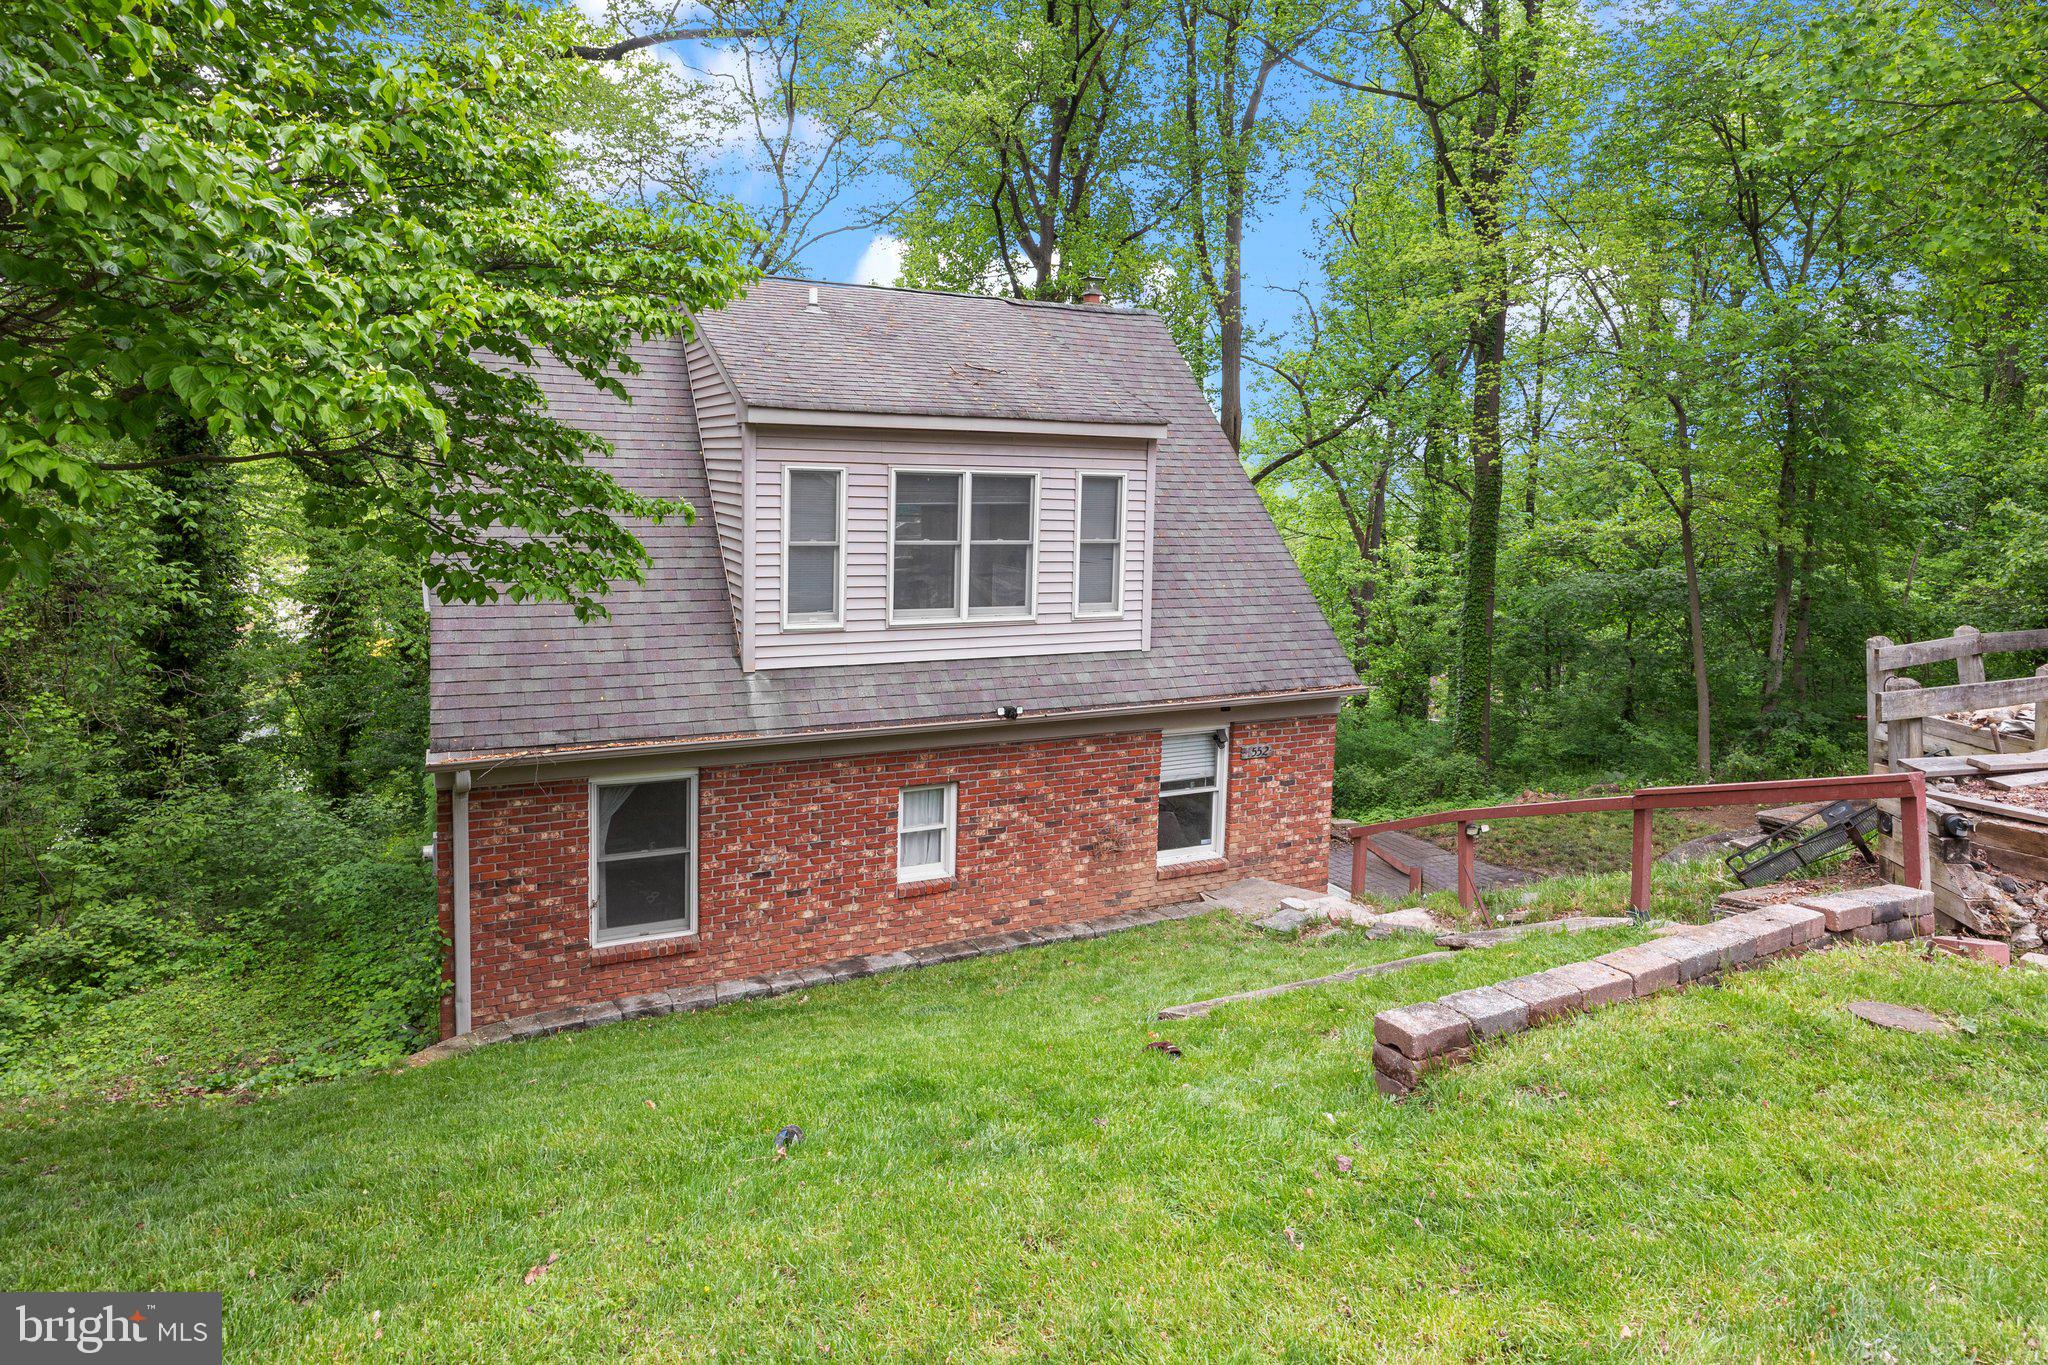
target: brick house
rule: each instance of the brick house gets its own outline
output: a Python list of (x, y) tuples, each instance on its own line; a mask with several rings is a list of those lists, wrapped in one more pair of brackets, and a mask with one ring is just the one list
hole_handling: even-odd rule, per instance
[(438, 787), (441, 923), (451, 942), (445, 1034), (546, 1011), (1158, 906), (1249, 875), (1316, 887), (1325, 880), (1335, 712), (1357, 680), (1159, 318), (1143, 311), (764, 279), (741, 301), (698, 319), (695, 339), (643, 343), (624, 405), (552, 363), (537, 370), (555, 414), (611, 441), (622, 481), (693, 504), (697, 523), (638, 528), (653, 558), (645, 582), (615, 588), (606, 621), (580, 624), (565, 606), (534, 602), (432, 607), (432, 770)]

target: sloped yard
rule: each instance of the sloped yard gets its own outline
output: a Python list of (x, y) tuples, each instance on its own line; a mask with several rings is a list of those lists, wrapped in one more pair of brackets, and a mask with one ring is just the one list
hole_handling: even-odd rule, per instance
[[(1433, 1081), (1422, 1100), (1391, 1106), (1374, 1093), (1368, 1052), (1373, 1011), (1621, 945), (1634, 933), (1550, 937), (1172, 1024), (1181, 1059), (1145, 1048), (1155, 1007), (1421, 950), (1423, 943), (1339, 934), (1306, 944), (1272, 941), (1223, 916), (857, 983), (773, 1001), (485, 1050), (422, 1070), (312, 1086), (251, 1102), (18, 1108), (0, 1127), (0, 1281), (18, 1289), (95, 1286), (224, 1289), (231, 1356), (246, 1359), (1106, 1358), (2014, 1358), (2047, 1342), (2048, 978), (1876, 948), (1829, 952), (1524, 1035)], [(1840, 1007), (1864, 996), (1927, 1006), (1966, 1026), (1946, 1038), (1878, 1033)], [(788, 1160), (774, 1160), (770, 1135), (789, 1122), (807, 1130)]]

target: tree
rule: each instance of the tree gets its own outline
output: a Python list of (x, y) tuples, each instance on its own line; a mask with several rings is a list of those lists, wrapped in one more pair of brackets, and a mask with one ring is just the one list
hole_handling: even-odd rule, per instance
[[(523, 10), (443, 12), (407, 31), (372, 0), (24, 0), (0, 35), (0, 574), (42, 575), (92, 507), (134, 496), (137, 474), (184, 464), (286, 460), (333, 471), (333, 510), (411, 560), (446, 599), (482, 600), (499, 591), (566, 598), (591, 613), (609, 580), (637, 575), (645, 557), (623, 518), (689, 515), (689, 508), (631, 494), (594, 463), (602, 444), (549, 418), (536, 383), (515, 369), (545, 352), (615, 393), (634, 338), (677, 331), (683, 306), (713, 306), (743, 280), (733, 245), (745, 232), (728, 214), (678, 210), (658, 214), (603, 204), (562, 184), (565, 152), (550, 123), (578, 29), (567, 16)], [(155, 433), (177, 420), (200, 424), (210, 440), (177, 450), (155, 444)]]
[[(706, 7), (707, 24), (678, 27), (669, 6), (614, 5), (611, 19), (621, 38), (611, 44), (579, 46), (576, 54), (601, 65), (575, 94), (566, 116), (582, 177), (601, 199), (637, 201), (651, 210), (677, 202), (711, 213), (738, 203), (758, 227), (758, 234), (740, 244), (745, 264), (765, 274), (803, 274), (810, 251), (839, 234), (873, 231), (890, 223), (905, 206), (905, 194), (883, 178), (892, 134), (901, 126), (907, 55), (888, 40), (889, 7), (837, 0), (717, 0)], [(647, 55), (671, 42), (661, 61)]]
[(1458, 662), (1452, 720), (1459, 747), (1489, 763), (1492, 750), (1495, 594), (1504, 483), (1502, 421), (1509, 355), (1510, 314), (1521, 281), (1514, 246), (1518, 198), (1534, 169), (1529, 139), (1543, 124), (1559, 125), (1566, 87), (1558, 72), (1570, 69), (1577, 36), (1575, 13), (1552, 0), (1480, 0), (1470, 10), (1418, 0), (1393, 0), (1381, 25), (1354, 33), (1345, 75), (1326, 70), (1322, 78), (1344, 88), (1404, 105), (1429, 155), (1439, 189), (1445, 235), (1463, 246), (1460, 288), (1467, 300), (1466, 345), (1473, 371), (1468, 438), (1470, 477)]
[(1083, 276), (1104, 275), (1129, 298), (1146, 287), (1145, 242), (1165, 212), (1157, 188), (1143, 176), (1150, 141), (1141, 104), (1148, 27), (1155, 17), (1148, 0), (1047, 0), (1039, 5), (905, 4), (895, 41), (915, 47), (918, 74), (909, 88), (911, 112), (900, 169), (914, 196), (897, 224), (908, 245), (906, 275), (942, 287), (999, 290), (1021, 297), (1076, 298)]
[(1270, 151), (1285, 133), (1285, 122), (1275, 117), (1273, 86), (1333, 19), (1328, 5), (1287, 0), (1174, 0), (1173, 13), (1180, 49), (1164, 116), (1162, 142), (1175, 211), (1194, 277), (1216, 333), (1218, 420), (1234, 449), (1243, 443), (1246, 334), (1244, 245), (1247, 222), (1257, 206), (1275, 196), (1279, 184), (1262, 174)]

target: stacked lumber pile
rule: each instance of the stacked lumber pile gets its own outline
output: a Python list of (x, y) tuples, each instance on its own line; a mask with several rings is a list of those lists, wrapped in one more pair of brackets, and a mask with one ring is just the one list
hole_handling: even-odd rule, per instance
[(2029, 752), (1918, 758), (1905, 764), (1928, 775), (1930, 814), (1966, 816), (1973, 824), (1965, 846), (1933, 864), (1937, 910), (1976, 934), (2009, 939), (2020, 953), (2040, 948), (2048, 931), (2048, 749)]
[(1520, 1032), (1551, 1020), (1672, 989), (1745, 965), (1813, 947), (1831, 939), (1873, 943), (1934, 932), (1932, 894), (1903, 886), (1887, 885), (1809, 897), (1807, 902), (1742, 911), (1703, 926), (1682, 926), (1655, 941), (1507, 981), (1381, 1012), (1374, 1018), (1374, 1072), (1379, 1091), (1398, 1100), (1412, 1092), (1430, 1073), (1472, 1058), (1478, 1042)]

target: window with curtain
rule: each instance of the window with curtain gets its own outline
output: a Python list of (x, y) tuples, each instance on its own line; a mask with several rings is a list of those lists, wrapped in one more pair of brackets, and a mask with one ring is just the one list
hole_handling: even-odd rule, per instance
[(1222, 766), (1227, 743), (1224, 730), (1206, 730), (1163, 735), (1158, 810), (1158, 850), (1161, 863), (1220, 856), (1223, 809)]
[(791, 469), (787, 475), (784, 560), (785, 568), (785, 621), (791, 625), (839, 625), (843, 550), (841, 541), (843, 474), (832, 469)]
[(899, 881), (929, 880), (951, 876), (953, 872), (956, 801), (956, 789), (951, 784), (903, 788), (899, 800)]
[(602, 942), (693, 931), (695, 927), (693, 820), (695, 785), (693, 777), (666, 781), (595, 785), (596, 940)]
[(1083, 475), (1080, 484), (1077, 579), (1077, 609), (1084, 614), (1116, 615), (1121, 609), (1124, 478), (1112, 475)]

